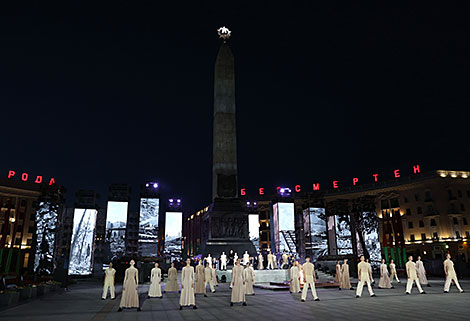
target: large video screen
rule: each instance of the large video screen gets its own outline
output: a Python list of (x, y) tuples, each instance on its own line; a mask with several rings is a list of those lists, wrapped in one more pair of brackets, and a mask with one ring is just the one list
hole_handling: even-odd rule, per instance
[(165, 219), (165, 234), (164, 253), (168, 254), (172, 258), (180, 258), (182, 251), (182, 212), (166, 212)]
[(140, 204), (140, 212), (139, 235), (139, 252), (141, 256), (146, 256), (157, 257), (158, 224), (159, 220), (159, 198), (142, 198)]
[(92, 272), (92, 268), (94, 249), (94, 237), (96, 224), (97, 210), (95, 209), (74, 209), (73, 229), (70, 248), (69, 273), (71, 275), (90, 275)]
[(115, 260), (121, 258), (125, 255), (125, 240), (127, 220), (128, 208), (128, 202), (108, 201), (107, 205), (106, 226), (106, 230), (105, 245), (109, 250), (109, 254), (108, 261)]
[(353, 254), (352, 241), (349, 219), (349, 216), (339, 216), (335, 216), (336, 226), (336, 234), (337, 254), (340, 255)]
[(378, 221), (376, 212), (363, 212), (362, 215), (363, 216), (361, 222), (364, 236), (364, 240), (367, 251), (369, 253), (371, 264), (374, 266), (380, 266), (381, 261), (382, 257), (381, 252), (381, 248), (379, 240), (378, 225)]
[(249, 237), (251, 241), (254, 245), (257, 251), (259, 251), (259, 214), (249, 214), (248, 216), (249, 230)]
[(58, 218), (59, 204), (55, 204), (50, 202), (40, 202), (36, 214), (36, 245), (37, 243), (36, 249), (34, 267), (34, 272), (42, 274), (52, 274), (54, 269), (53, 255), (54, 255), (55, 238)]
[(294, 203), (277, 203), (273, 205), (273, 213), (275, 224), (275, 249), (281, 253), (285, 251), (291, 253), (296, 253), (295, 224)]
[(327, 226), (325, 212), (325, 208), (315, 208), (311, 207), (304, 210), (304, 222), (308, 223), (304, 227), (304, 231), (306, 234), (306, 240), (308, 247), (308, 249), (306, 245), (306, 250), (310, 250), (309, 251), (313, 260), (314, 261), (323, 256), (328, 254)]

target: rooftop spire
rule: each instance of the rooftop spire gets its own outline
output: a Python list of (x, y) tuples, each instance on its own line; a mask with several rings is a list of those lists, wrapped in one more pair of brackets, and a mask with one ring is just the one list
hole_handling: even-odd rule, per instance
[(224, 26), (217, 29), (217, 31), (220, 39), (221, 37), (224, 41), (224, 43), (229, 39), (231, 35), (231, 31), (227, 28)]

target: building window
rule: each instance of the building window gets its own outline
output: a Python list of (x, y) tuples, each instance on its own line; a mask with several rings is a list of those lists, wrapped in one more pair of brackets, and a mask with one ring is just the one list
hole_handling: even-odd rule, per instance
[(466, 193), (467, 193), (467, 197), (469, 197), (470, 199), (470, 190), (467, 190)]
[(391, 208), (397, 208), (399, 207), (399, 203), (398, 198), (394, 198), (390, 200), (390, 204)]
[(461, 198), (462, 196), (462, 191), (460, 190), (458, 190), (458, 197)]
[(456, 231), (456, 238), (460, 238), (460, 232), (458, 231)]
[(25, 253), (24, 258), (23, 268), (27, 268), (29, 263), (29, 253)]
[(414, 234), (410, 234), (410, 241), (414, 242), (415, 240), (415, 235)]
[(417, 212), (418, 214), (422, 214), (422, 208), (421, 207), (417, 207)]
[(21, 238), (16, 238), (15, 243), (15, 245), (21, 245)]
[(462, 221), (463, 219), (463, 224), (466, 225), (468, 225), (468, 221), (466, 217), (463, 217)]
[(437, 232), (433, 232), (433, 238), (437, 240), (438, 238), (438, 233)]
[(459, 223), (458, 224), (458, 219), (455, 217), (453, 217), (452, 220), (454, 225), (458, 225)]
[(470, 232), (468, 231), (464, 232), (466, 233), (466, 238), (470, 238)]
[(415, 194), (414, 197), (415, 197), (415, 201), (419, 201), (419, 194)]
[(382, 200), (381, 203), (381, 208), (383, 209), (387, 209), (389, 208), (388, 201), (389, 200)]
[(454, 203), (451, 203), (450, 206), (450, 212), (452, 213), (456, 213), (456, 208)]
[(448, 191), (447, 189), (448, 195), (449, 200), (451, 200), (455, 199), (452, 193), (452, 190), (449, 189)]
[(407, 208), (406, 210), (406, 214), (407, 216), (411, 216), (412, 215), (411, 210), (412, 209)]
[(22, 232), (23, 230), (23, 226), (22, 225), (18, 225), (17, 228), (17, 232)]
[(431, 201), (432, 197), (431, 196), (431, 191), (425, 191), (425, 201)]
[(408, 224), (408, 228), (411, 229), (413, 228), (413, 222), (409, 221)]
[(26, 200), (24, 199), (22, 199), (20, 203), (20, 206), (25, 207), (26, 205)]
[(426, 234), (425, 233), (421, 233), (421, 240), (424, 241), (426, 240)]
[(427, 209), (430, 214), (432, 214), (434, 212), (433, 205), (428, 205), (428, 208)]
[(460, 208), (461, 206), (461, 211), (465, 211), (465, 207), (463, 203), (459, 204), (461, 205)]
[(424, 220), (420, 220), (419, 223), (419, 227), (422, 228), (424, 227)]
[(27, 241), (27, 245), (32, 245), (33, 238), (32, 240), (32, 238), (28, 238)]
[[(404, 196), (403, 199), (404, 199), (404, 203), (408, 203), (409, 201), (407, 196)], [(469, 197), (470, 197), (470, 196), (469, 195)]]
[(33, 232), (34, 234), (34, 225), (30, 225), (28, 228), (28, 233), (32, 234)]
[(431, 219), (430, 222), (430, 226), (436, 227), (434, 226), (436, 226), (436, 222), (435, 219)]

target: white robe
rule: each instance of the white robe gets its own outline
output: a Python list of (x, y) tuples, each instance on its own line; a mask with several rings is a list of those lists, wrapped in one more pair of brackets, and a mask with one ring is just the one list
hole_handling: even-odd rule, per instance
[(212, 281), (213, 286), (217, 286), (218, 285), (217, 276), (215, 265), (214, 266), (212, 269), (212, 274), (211, 283)]
[(392, 287), (388, 272), (387, 265), (385, 264), (381, 264), (380, 269), (380, 278), (378, 286), (380, 288), (390, 288)]
[(422, 284), (427, 285), (428, 283), (428, 281), (426, 275), (426, 271), (423, 263), (421, 260), (417, 260), (419, 261), (416, 261), (416, 266), (418, 273), (418, 277), (421, 285)]
[(234, 303), (241, 302), (245, 302), (245, 288), (244, 267), (235, 265), (232, 270), (232, 278), (231, 287), (232, 285), (231, 302)]
[(264, 260), (262, 255), (260, 254), (258, 257), (258, 270), (262, 270), (264, 269), (263, 262)]
[(148, 294), (149, 297), (162, 297), (161, 286), (161, 269), (159, 268), (152, 268), (151, 272), (150, 283)]
[(135, 267), (131, 266), (131, 267), (127, 268), (125, 272), (125, 276), (123, 284), (123, 288), (121, 300), (120, 304), (120, 308), (139, 308), (138, 284), (138, 271)]
[(290, 287), (290, 292), (292, 293), (296, 293), (300, 292), (299, 272), (299, 267), (297, 266), (292, 266), (290, 269), (290, 280), (291, 278)]
[(114, 299), (115, 297), (114, 277), (116, 272), (114, 268), (109, 268), (105, 270), (105, 278), (102, 296), (103, 299), (106, 299), (108, 290), (109, 288), (111, 299)]
[(182, 289), (181, 287), (180, 303), (179, 301), (180, 306), (186, 306), (195, 305), (194, 284), (194, 268), (191, 266), (185, 266), (182, 270), (181, 281)]
[(255, 282), (255, 274), (253, 269), (250, 265), (250, 267), (248, 267), (244, 270), (245, 284), (245, 294), (248, 295), (253, 295), (254, 293), (253, 286)]
[(227, 256), (224, 254), (222, 254), (220, 260), (221, 265), (220, 268), (222, 270), (226, 270), (227, 260)]
[(178, 285), (177, 278), (177, 269), (173, 267), (168, 270), (168, 280), (166, 284), (165, 291), (168, 292), (176, 292), (180, 290)]
[(246, 252), (243, 256), (243, 265), (247, 265), (245, 264), (249, 263), (249, 254), (247, 253)]

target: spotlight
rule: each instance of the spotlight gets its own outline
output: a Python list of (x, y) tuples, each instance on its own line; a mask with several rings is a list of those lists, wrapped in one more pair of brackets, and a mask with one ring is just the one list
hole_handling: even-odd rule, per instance
[(181, 200), (179, 199), (178, 198), (177, 203), (181, 203)]
[(158, 188), (158, 183), (154, 183), (153, 186), (154, 188)]
[(253, 205), (256, 206), (257, 204), (257, 202), (254, 202)]
[(172, 203), (173, 203), (174, 200), (173, 199), (169, 199), (169, 202)]
[(148, 184), (147, 182), (146, 187), (149, 187), (149, 183)]
[(248, 201), (247, 200), (246, 205), (250, 205), (250, 202)]

